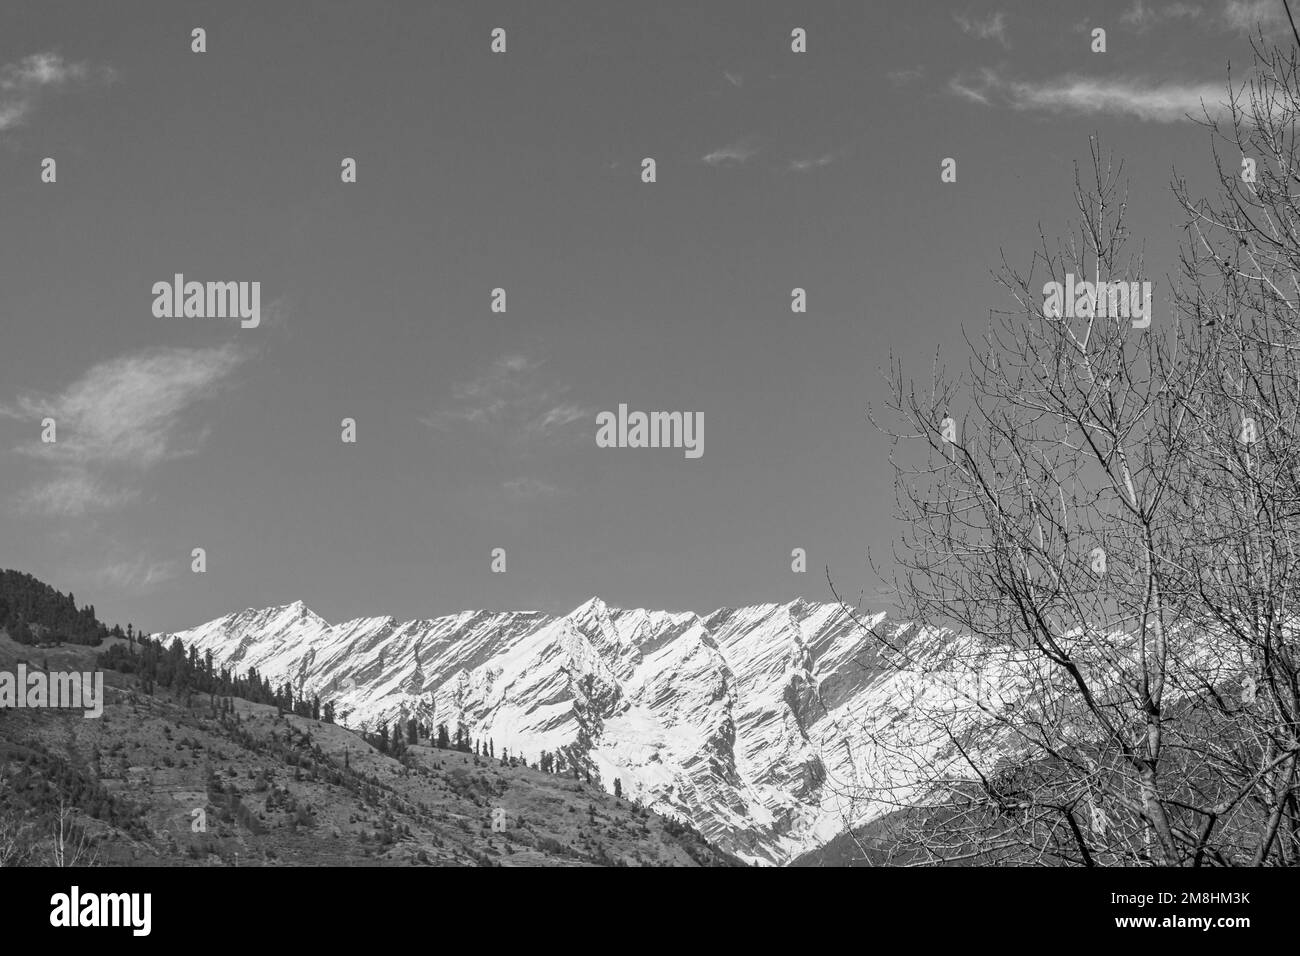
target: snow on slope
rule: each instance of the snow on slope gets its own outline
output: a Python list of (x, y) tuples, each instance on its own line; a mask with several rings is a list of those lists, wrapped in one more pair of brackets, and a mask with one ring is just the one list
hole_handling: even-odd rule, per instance
[[(541, 751), (564, 752), (570, 764), (588, 766), (608, 790), (619, 777), (626, 795), (688, 820), (718, 845), (752, 862), (780, 864), (889, 808), (853, 799), (863, 784), (907, 789), (907, 769), (897, 751), (940, 748), (931, 726), (910, 719), (918, 701), (929, 695), (949, 707), (962, 699), (932, 675), (897, 675), (875, 665), (873, 642), (839, 605), (796, 602), (719, 610), (709, 615), (613, 609), (594, 597), (567, 615), (483, 611), (402, 623), (389, 618), (363, 618), (332, 626), (298, 602), (283, 607), (243, 611), (170, 636), (242, 674), (252, 667), (278, 685), (288, 680), (297, 695), (333, 700), (341, 721), (353, 727), (415, 716), (426, 723), (466, 724), (471, 734), (536, 762)], [(955, 642), (945, 634), (922, 634), (938, 669)], [(863, 621), (871, 627), (884, 623), (879, 614)]]

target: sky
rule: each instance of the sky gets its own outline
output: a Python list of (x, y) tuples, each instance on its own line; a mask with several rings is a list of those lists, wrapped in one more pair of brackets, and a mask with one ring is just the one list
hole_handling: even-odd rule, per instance
[[(1007, 300), (991, 277), (1002, 259), (1027, 268), (1039, 231), (1058, 236), (1069, 226), (1074, 162), (1087, 160), (1090, 134), (1126, 162), (1132, 226), (1159, 292), (1183, 234), (1171, 177), (1210, 184), (1209, 135), (1185, 116), (1223, 101), (1228, 72), (1250, 66), (1250, 32), (1293, 43), (1280, 0), (1071, 2), (538, 2), (9, 2), (0, 13), (0, 566), (28, 571), (115, 622), (166, 632), (228, 613), (301, 599), (329, 621), (390, 614), (405, 620), (475, 608), (567, 611), (596, 594), (612, 605), (700, 611), (743, 604), (831, 599), (827, 570), (843, 594), (885, 601), (866, 554), (886, 557), (897, 532), (887, 443), (865, 415), (888, 394), (879, 373), (896, 354), (909, 373), (924, 377), (937, 347), (959, 356), (963, 328), (978, 331)], [(152, 287), (179, 272), (188, 280), (260, 282), (261, 322), (154, 315)], [(596, 415), (620, 407), (702, 415), (703, 450), (597, 447)], [(791, 312), (793, 288), (806, 289), (807, 312)], [(956, 159), (956, 182), (940, 182), (943, 159)], [(792, 549), (806, 550), (807, 573), (792, 572)], [(506, 312), (491, 311), (492, 289), (506, 289)], [(343, 418), (356, 420), (356, 443), (341, 441)], [(342, 182), (343, 158), (356, 159), (356, 182)], [(791, 51), (793, 29), (806, 30), (806, 52)], [(41, 181), (44, 158), (56, 160), (56, 182)], [(643, 158), (655, 159), (656, 182), (642, 182)], [(505, 29), (506, 52), (491, 51), (493, 29)], [(56, 420), (56, 442), (42, 442), (43, 419)], [(1096, 27), (1106, 30), (1106, 52), (1090, 50)], [(205, 549), (206, 571), (192, 571), (193, 548)], [(192, 29), (202, 27), (207, 50), (192, 51)]]

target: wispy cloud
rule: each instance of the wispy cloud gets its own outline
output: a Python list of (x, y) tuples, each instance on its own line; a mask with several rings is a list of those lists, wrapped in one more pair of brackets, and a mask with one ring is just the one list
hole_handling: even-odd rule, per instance
[(1017, 110), (1068, 114), (1125, 116), (1151, 122), (1178, 122), (1188, 115), (1199, 116), (1205, 108), (1215, 115), (1226, 101), (1226, 90), (1221, 82), (1156, 81), (1137, 77), (1087, 77), (1068, 75), (1035, 82), (1010, 80), (993, 70), (985, 70), (973, 77), (955, 76), (948, 86), (952, 93), (984, 105), (1002, 105)]
[(69, 466), (58, 468), (54, 475), (35, 484), (18, 494), (16, 502), (19, 511), (25, 514), (53, 515), (73, 517), (89, 513), (115, 510), (138, 499), (140, 489), (128, 487), (110, 488), (83, 468)]
[(998, 78), (990, 71), (986, 71), (987, 75), (983, 75), (974, 79), (963, 76), (954, 76), (949, 82), (949, 91), (962, 98), (988, 106), (993, 104), (985, 90), (997, 84)]
[[(1179, 21), (1198, 24), (1205, 29), (1233, 31), (1242, 34), (1253, 34), (1260, 31), (1267, 34), (1290, 29), (1282, 0), (1210, 0), (1204, 3), (1191, 0), (1133, 0), (1132, 4), (1120, 15), (1119, 22), (1139, 33), (1144, 33), (1155, 27)], [(1074, 30), (1084, 32), (1092, 26), (1092, 21), (1084, 20), (1075, 25)]]
[(835, 159), (834, 153), (827, 153), (820, 156), (796, 159), (791, 161), (788, 168), (793, 172), (807, 172), (830, 165)]
[(568, 385), (544, 382), (540, 373), (544, 363), (519, 354), (504, 355), (493, 361), (486, 371), (470, 381), (454, 386), (451, 403), (421, 421), (433, 428), (447, 428), (458, 424), (476, 427), (504, 438), (515, 440), (548, 439), (567, 434), (576, 423), (593, 420), (595, 412), (568, 398)]
[(979, 39), (990, 39), (995, 40), (1008, 49), (1011, 45), (1006, 30), (1006, 18), (1003, 12), (999, 11), (983, 17), (955, 14), (954, 19), (964, 33), (971, 35)]
[(19, 125), (31, 115), (41, 97), (51, 91), (77, 84), (111, 81), (114, 77), (113, 70), (105, 68), (93, 68), (88, 64), (65, 61), (58, 53), (44, 52), (30, 55), (18, 61), (0, 65), (0, 132)]
[(1223, 20), (1230, 29), (1243, 33), (1254, 33), (1258, 30), (1268, 33), (1288, 25), (1286, 13), (1280, 0), (1227, 0), (1223, 12)]
[(1200, 4), (1180, 1), (1164, 3), (1152, 2), (1154, 0), (1134, 0), (1133, 5), (1120, 15), (1120, 22), (1135, 29), (1139, 32), (1144, 32), (1159, 24), (1176, 20), (1194, 20), (1200, 18), (1204, 10)]
[(750, 141), (741, 141), (714, 150), (704, 155), (701, 160), (708, 165), (715, 166), (742, 164), (757, 155), (758, 151), (757, 147)]
[(117, 508), (138, 497), (138, 477), (166, 460), (196, 453), (206, 433), (185, 428), (185, 415), (196, 403), (215, 394), (245, 357), (234, 345), (217, 348), (179, 348), (154, 350), (99, 363), (59, 394), (21, 394), (13, 402), (0, 405), (0, 416), (27, 421), (36, 431), (45, 417), (55, 420), (57, 442), (27, 441), (14, 450), (50, 468), (49, 474), (18, 497), (23, 510), (40, 514), (75, 515)]
[(146, 592), (158, 585), (176, 576), (178, 564), (174, 561), (158, 561), (142, 553), (131, 557), (110, 561), (106, 564), (94, 570), (89, 576), (97, 586), (137, 592)]

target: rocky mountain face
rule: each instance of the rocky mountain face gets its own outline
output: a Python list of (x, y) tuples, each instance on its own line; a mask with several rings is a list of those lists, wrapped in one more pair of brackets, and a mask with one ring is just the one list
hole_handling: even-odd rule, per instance
[[(912, 717), (922, 701), (956, 701), (953, 689), (934, 679), (955, 645), (943, 635), (919, 634), (934, 669), (911, 677), (877, 666), (873, 640), (841, 606), (800, 600), (698, 614), (611, 608), (595, 597), (566, 615), (480, 611), (402, 623), (390, 618), (364, 618), (332, 626), (300, 603), (261, 610), (244, 610), (172, 636), (241, 674), (251, 667), (277, 684), (288, 681), (298, 694), (335, 701), (340, 721), (354, 728), (414, 716), (427, 723), (463, 724), (470, 734), (535, 762), (542, 751), (561, 752), (570, 766), (586, 767), (609, 790), (619, 778), (625, 795), (662, 812), (685, 818), (717, 844), (747, 861), (779, 865), (885, 809), (863, 801), (864, 785), (906, 787), (906, 754), (944, 745)], [(881, 614), (858, 619), (867, 626), (888, 627)]]

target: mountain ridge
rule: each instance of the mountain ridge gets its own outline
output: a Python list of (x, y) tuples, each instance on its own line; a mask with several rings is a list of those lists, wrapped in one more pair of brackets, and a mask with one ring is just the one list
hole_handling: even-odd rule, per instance
[[(300, 600), (267, 608), (249, 608), (164, 637), (213, 655), (214, 664), (240, 671), (252, 667), (274, 683), (289, 682), (296, 695), (333, 700), (343, 723), (366, 726), (413, 718), (429, 724), (444, 723), (536, 761), (543, 751), (562, 754), (567, 765), (584, 767), (608, 790), (620, 779), (624, 792), (658, 811), (686, 818), (710, 839), (751, 863), (783, 864), (832, 838), (863, 813), (853, 794), (871, 727), (905, 719), (907, 692), (883, 669), (871, 666), (873, 638), (842, 605), (804, 599), (696, 612), (612, 607), (595, 595), (566, 614), (526, 611), (471, 611), (403, 622), (386, 615), (329, 624)], [(883, 611), (857, 618), (869, 628), (886, 620)]]

